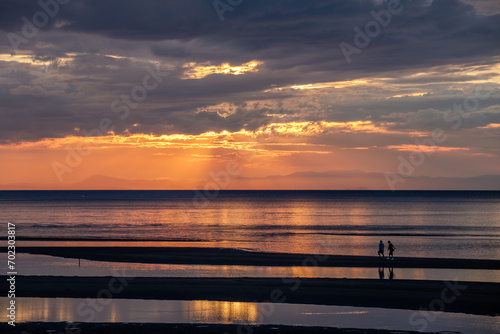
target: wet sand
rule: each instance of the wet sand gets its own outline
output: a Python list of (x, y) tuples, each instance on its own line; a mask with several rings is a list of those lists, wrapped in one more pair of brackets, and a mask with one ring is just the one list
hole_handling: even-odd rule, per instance
[[(113, 298), (169, 300), (200, 300), (258, 302), (284, 302), (288, 303), (388, 308), (416, 310), (429, 309), (434, 301), (453, 300), (444, 304), (444, 311), (481, 315), (498, 316), (500, 312), (500, 283), (427, 281), (417, 280), (338, 279), (318, 278), (161, 278), (127, 277), (125, 272), (120, 272), (114, 277), (16, 276), (16, 297), (38, 297), (97, 298), (100, 291), (110, 289), (110, 282), (116, 285), (122, 283), (125, 288), (113, 294)], [(373, 256), (351, 256), (272, 253), (254, 252), (232, 249), (181, 247), (18, 247), (18, 252), (102, 261), (171, 264), (278, 266), (371, 267), (465, 269), (500, 269), (500, 261), (492, 260), (425, 258), (401, 258), (391, 261)], [(79, 328), (86, 333), (219, 333), (237, 333), (237, 325), (155, 324), (109, 324), (82, 324)], [(360, 330), (329, 328), (285, 326), (252, 326), (251, 333), (373, 333), (380, 334), (413, 332), (358, 329)], [(5, 324), (0, 325), (1, 333), (45, 333), (49, 331), (64, 332), (65, 323), (25, 323), (12, 328)], [(1, 276), (0, 289), (8, 291), (6, 276)]]
[(82, 333), (101, 334), (117, 333), (128, 334), (137, 333), (160, 334), (168, 333), (171, 334), (188, 334), (193, 333), (204, 334), (227, 333), (268, 334), (314, 334), (318, 333), (323, 334), (343, 334), (347, 333), (354, 334), (420, 334), (423, 332), (387, 330), (363, 329), (346, 329), (326, 327), (312, 327), (273, 325), (248, 326), (238, 331), (238, 325), (189, 324), (141, 324), (107, 323), (81, 323), (77, 325), (68, 325), (69, 331), (65, 331), (66, 323), (28, 323), (18, 324), (14, 327), (2, 323), (0, 326), (0, 331), (7, 334), (16, 333), (36, 334), (57, 333), (81, 333), (76, 331), (72, 332), (71, 329), (80, 329)]
[[(434, 300), (453, 300), (445, 304), (444, 311), (483, 315), (497, 315), (500, 311), (500, 283), (456, 282), (401, 280), (341, 279), (314, 279), (294, 278), (290, 279), (272, 278), (147, 278), (77, 277), (27, 276), (16, 276), (16, 297), (54, 297), (97, 298), (100, 290), (112, 288), (123, 284), (124, 288), (118, 293), (113, 294), (113, 298), (172, 300), (204, 300), (254, 302), (281, 302), (303, 304), (374, 307), (418, 310), (422, 308), (428, 308)], [(8, 291), (6, 275), (0, 278), (0, 289)]]
[(392, 261), (374, 256), (317, 255), (305, 254), (274, 253), (256, 252), (225, 248), (168, 247), (22, 247), (18, 246), (17, 251), (21, 253), (41, 254), (69, 258), (77, 258), (100, 261), (145, 263), (168, 264), (232, 265), (265, 266), (310, 266), (333, 267), (372, 267), (417, 268), (462, 269), (495, 269), (500, 270), (500, 260), (459, 259), (441, 258), (431, 258), (399, 257)]

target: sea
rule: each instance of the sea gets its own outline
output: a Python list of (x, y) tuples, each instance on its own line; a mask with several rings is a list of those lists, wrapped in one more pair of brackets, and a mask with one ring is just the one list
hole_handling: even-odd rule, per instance
[[(389, 239), (396, 247), (395, 256), (408, 257), (500, 259), (500, 192), (487, 191), (158, 191), (0, 191), (0, 215), (3, 225), (0, 245), (7, 245), (7, 224), (15, 225), (16, 246), (48, 246), (207, 247), (234, 248), (254, 251), (376, 256), (380, 239), (387, 245)], [(414, 318), (424, 319), (420, 311), (382, 308), (280, 303), (272, 304), (217, 300), (151, 300), (112, 298), (90, 319), (81, 310), (89, 300), (99, 304), (101, 299), (21, 297), (16, 300), (17, 322), (113, 322), (217, 324), (257, 324), (371, 328), (398, 330), (422, 330)], [(125, 272), (131, 277), (300, 277), (431, 280), (453, 281), (500, 282), (500, 270), (484, 270), (401, 268), (268, 267), (124, 263), (75, 259), (20, 252), (16, 253), (16, 268), (22, 276), (109, 276), (116, 272)], [(426, 312), (426, 330), (468, 333), (500, 333), (499, 317), (448, 312)], [(0, 297), (0, 304), (9, 305), (8, 297)], [(271, 307), (274, 311), (265, 317), (258, 317)], [(1, 272), (9, 271), (6, 261), (0, 267)]]
[(0, 191), (0, 211), (4, 226), (2, 240), (6, 240), (7, 222), (15, 223), (18, 245), (43, 246), (64, 245), (179, 246), (235, 248), (255, 251), (351, 255), (377, 255), (379, 241), (391, 242), (396, 246), (395, 256), (407, 257), (500, 259), (500, 191), (238, 191)]

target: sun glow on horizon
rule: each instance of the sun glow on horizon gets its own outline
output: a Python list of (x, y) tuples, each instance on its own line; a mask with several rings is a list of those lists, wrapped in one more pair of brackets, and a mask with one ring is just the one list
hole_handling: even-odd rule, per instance
[(210, 131), (196, 135), (192, 134), (166, 134), (162, 135), (146, 134), (138, 134), (118, 135), (112, 132), (104, 136), (95, 137), (81, 136), (68, 136), (61, 138), (46, 138), (35, 142), (25, 141), (0, 145), (0, 148), (24, 149), (22, 148), (61, 148), (71, 144), (86, 143), (102, 149), (112, 146), (158, 147), (207, 147), (212, 148), (229, 146), (233, 147), (239, 144), (257, 143), (261, 142), (271, 144), (270, 136), (297, 137), (315, 136), (334, 131), (348, 132), (383, 133), (388, 131), (383, 127), (377, 125), (370, 121), (334, 122), (321, 121), (317, 122), (306, 121), (304, 122), (271, 123), (253, 131), (244, 129), (233, 132), (226, 130), (218, 132)]

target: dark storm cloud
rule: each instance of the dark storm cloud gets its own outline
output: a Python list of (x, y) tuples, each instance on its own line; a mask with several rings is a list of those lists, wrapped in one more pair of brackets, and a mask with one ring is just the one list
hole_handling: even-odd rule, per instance
[[(398, 71), (424, 71), (428, 67), (466, 63), (488, 67), (500, 50), (499, 35), (500, 15), (486, 15), (477, 13), (472, 5), (455, 0), (401, 0), (402, 12), (392, 16), (391, 21), (359, 54), (353, 54), (351, 63), (347, 64), (338, 44), (342, 42), (354, 45), (355, 25), (364, 30), (366, 23), (373, 20), (371, 11), (387, 10), (387, 1), (350, 0), (329, 1), (323, 0), (245, 0), (231, 12), (224, 13), (226, 19), (221, 22), (210, 0), (156, 1), (69, 0), (68, 4), (59, 6), (58, 13), (41, 28), (42, 32), (19, 48), (32, 51), (38, 61), (53, 62), (42, 70), (30, 70), (27, 64), (0, 63), (0, 96), (2, 100), (0, 130), (1, 139), (31, 139), (62, 136), (75, 133), (75, 128), (92, 130), (103, 117), (114, 117), (117, 134), (124, 131), (152, 133), (178, 132), (195, 134), (206, 131), (253, 129), (268, 122), (269, 107), (248, 107), (244, 103), (264, 99), (279, 101), (297, 95), (292, 91), (262, 93), (271, 87), (344, 80), (381, 75), (389, 76)], [(334, 121), (356, 120), (371, 117), (376, 122), (395, 112), (415, 112), (433, 109), (443, 111), (464, 97), (375, 100), (373, 96), (353, 94), (353, 101), (335, 101), (323, 103), (324, 119)], [(149, 93), (146, 101), (133, 110), (127, 119), (119, 120), (110, 110), (111, 102), (141, 82), (147, 61), (132, 61), (130, 57), (156, 58), (174, 66), (164, 84)], [(0, 0), (0, 28), (4, 33), (0, 42), (0, 53), (12, 53), (6, 33), (21, 34), (22, 17), (30, 19), (42, 9), (36, 1), (18, 0)], [(239, 76), (211, 75), (199, 80), (182, 80), (183, 63), (198, 62), (241, 64), (255, 59), (264, 62), (259, 72)], [(437, 75), (412, 78), (395, 78), (393, 84), (424, 84), (457, 81), (463, 82), (478, 79), (472, 75), (456, 73), (452, 68)], [(224, 102), (239, 106), (233, 115), (223, 117), (216, 113), (203, 111), (203, 107), (215, 106)], [(400, 127), (431, 126), (425, 122), (403, 119)], [(319, 120), (318, 114), (304, 112), (303, 119)], [(61, 60), (71, 53), (80, 53), (66, 64)], [(491, 98), (482, 108), (499, 102)], [(299, 103), (292, 113), (300, 111), (303, 106)], [(119, 55), (125, 58), (112, 58), (105, 54)]]
[[(366, 23), (374, 19), (369, 12), (387, 9), (387, 2), (359, 0), (327, 1), (278, 0), (272, 1), (256, 0), (243, 2), (231, 12), (224, 13), (227, 18), (224, 22), (220, 22), (211, 1), (187, 0), (182, 1), (128, 0), (119, 1), (103, 0), (72, 0), (66, 5), (60, 5), (60, 11), (44, 29), (56, 29), (58, 22), (67, 22), (58, 30), (103, 35), (119, 39), (144, 41), (179, 40), (179, 45), (152, 46), (157, 55), (176, 58), (215, 61), (257, 58), (271, 61), (270, 68), (282, 68), (303, 65), (307, 71), (328, 70), (347, 65), (338, 45), (342, 42), (354, 44), (354, 27), (358, 26), (363, 30)], [(449, 63), (451, 59), (493, 55), (497, 54), (500, 46), (498, 42), (500, 15), (492, 16), (477, 15), (473, 6), (454, 0), (435, 0), (429, 5), (427, 0), (401, 0), (401, 13), (393, 15), (390, 23), (359, 55), (354, 54), (351, 68), (374, 72), (398, 66), (407, 66), (413, 64), (434, 64)], [(35, 1), (10, 0), (0, 2), (0, 28), (7, 32), (20, 31), (23, 16), (28, 18), (41, 9)], [(183, 42), (197, 40), (193, 48)]]
[[(355, 47), (354, 39), (356, 32), (352, 29), (357, 26), (365, 31), (365, 24), (374, 20), (370, 12), (384, 10), (387, 6), (386, 2), (358, 1), (314, 1), (310, 2), (254, 1), (242, 5), (222, 24), (213, 26), (213, 22), (204, 23), (203, 30), (193, 34), (202, 41), (194, 45), (182, 44), (175, 46), (154, 46), (153, 50), (159, 56), (191, 58), (200, 61), (214, 61), (222, 57), (236, 61), (248, 60), (253, 57), (267, 61), (267, 66), (272, 69), (285, 69), (300, 65), (303, 72), (320, 71), (360, 71), (372, 73), (411, 66), (429, 66), (475, 60), (497, 54), (500, 46), (499, 39), (500, 15), (488, 16), (476, 14), (472, 6), (455, 0), (436, 0), (429, 5), (429, 1), (403, 1), (401, 13), (392, 16), (390, 24), (381, 31), (360, 54), (352, 54), (352, 62), (348, 67), (339, 46), (342, 41)], [(214, 53), (214, 45), (222, 46)]]
[(5, 78), (15, 79), (17, 81), (21, 84), (26, 85), (26, 84), (30, 84), (31, 80), (36, 78), (38, 77), (32, 74), (28, 71), (18, 70), (10, 70), (12, 71), (0, 74), (0, 77)]
[(478, 12), (488, 14), (488, 15), (500, 13), (500, 2), (497, 0), (466, 0), (463, 2), (469, 3), (475, 7)]

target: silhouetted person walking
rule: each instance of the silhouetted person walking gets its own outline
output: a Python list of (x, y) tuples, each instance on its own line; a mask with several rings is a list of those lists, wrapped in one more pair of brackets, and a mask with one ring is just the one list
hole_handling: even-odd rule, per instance
[(394, 260), (393, 251), (394, 253), (395, 247), (391, 242), (392, 241), (388, 241), (388, 247), (389, 255), (388, 259)]
[(384, 255), (384, 248), (385, 248), (384, 244), (382, 240), (380, 240), (378, 254), (380, 258), (380, 255), (383, 259)]

